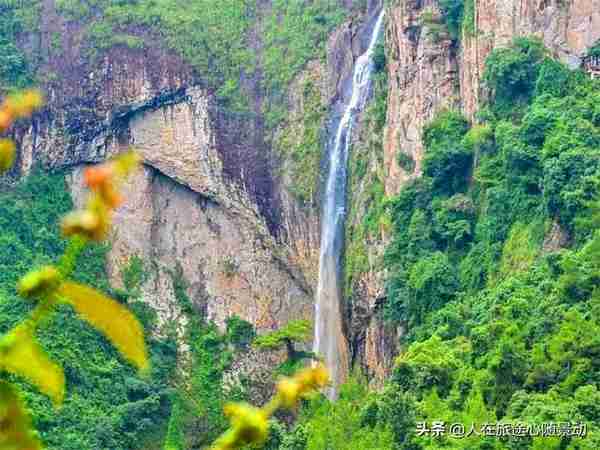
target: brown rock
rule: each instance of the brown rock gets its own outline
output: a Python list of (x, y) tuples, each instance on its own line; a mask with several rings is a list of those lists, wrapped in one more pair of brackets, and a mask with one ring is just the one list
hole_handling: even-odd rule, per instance
[[(384, 158), (386, 175), (385, 186), (387, 195), (396, 194), (404, 183), (409, 179), (420, 175), (422, 170), (423, 148), (421, 137), (423, 126), (431, 120), (436, 112), (445, 108), (455, 108), (459, 107), (458, 88), (458, 68), (452, 43), (445, 34), (436, 38), (422, 18), (423, 11), (431, 11), (439, 13), (435, 2), (404, 1), (390, 9), (386, 29), (386, 41), (388, 53), (389, 87), (387, 121), (384, 140)], [(415, 167), (413, 173), (408, 173), (399, 166), (397, 159), (401, 151), (414, 159)]]

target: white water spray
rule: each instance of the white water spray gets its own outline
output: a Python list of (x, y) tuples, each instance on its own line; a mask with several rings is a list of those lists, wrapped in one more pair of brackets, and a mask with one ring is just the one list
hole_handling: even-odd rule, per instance
[(342, 326), (341, 302), (342, 298), (342, 256), (346, 210), (347, 166), (349, 147), (356, 118), (364, 109), (370, 90), (373, 67), (373, 54), (382, 26), (385, 13), (382, 9), (373, 30), (368, 50), (358, 58), (355, 65), (351, 89), (352, 93), (351, 100), (345, 108), (329, 153), (329, 169), (324, 198), (321, 223), (321, 240), (319, 270), (319, 278), (315, 310), (315, 327), (314, 352), (324, 359), (325, 364), (330, 372), (333, 384), (327, 392), (328, 397), (334, 399), (337, 395), (337, 389), (344, 380), (349, 370), (349, 353)]

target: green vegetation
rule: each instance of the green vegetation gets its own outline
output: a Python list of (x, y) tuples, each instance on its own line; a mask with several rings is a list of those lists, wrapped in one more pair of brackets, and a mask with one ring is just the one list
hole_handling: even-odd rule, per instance
[[(111, 342), (88, 324), (78, 319), (72, 308), (63, 305), (37, 333), (40, 344), (53, 360), (60, 361), (65, 370), (68, 391), (63, 406), (59, 409), (54, 408), (50, 400), (28, 384), (20, 382), (27, 406), (32, 409), (34, 425), (49, 449), (63, 450), (78, 449), (146, 449), (162, 437), (169, 412), (169, 391), (168, 382), (175, 365), (175, 342), (171, 339), (156, 339), (151, 337), (153, 324), (148, 314), (142, 315), (143, 307), (131, 308), (140, 314), (146, 328), (152, 367), (152, 372), (143, 378), (128, 364), (124, 362)], [(34, 305), (18, 298), (14, 288), (16, 281), (32, 268), (48, 264), (64, 252), (66, 243), (60, 236), (58, 228), (59, 218), (73, 207), (61, 174), (46, 175), (36, 172), (15, 187), (3, 186), (0, 193), (0, 239), (3, 249), (0, 253), (0, 333), (4, 333), (24, 318)], [(104, 258), (107, 248), (101, 245), (88, 246), (77, 267), (77, 281), (108, 291), (108, 283), (104, 270)]]
[(421, 20), (421, 24), (425, 26), (428, 32), (428, 35), (435, 43), (439, 43), (443, 37), (447, 37), (449, 32), (447, 25), (444, 21), (444, 17), (442, 16), (440, 17), (432, 7), (428, 7), (423, 10), (420, 18)]
[(358, 377), (354, 377), (342, 387), (338, 400), (333, 404), (321, 398), (317, 398), (305, 407), (300, 418), (300, 423), (290, 435), (286, 436), (288, 442), (294, 442), (294, 446), (281, 445), (280, 450), (293, 449), (320, 450), (324, 449), (351, 450), (357, 449), (366, 450), (393, 450), (393, 435), (383, 422), (378, 423), (378, 418), (370, 416), (370, 410), (364, 406), (375, 400), (375, 395), (369, 394), (365, 381)]
[(587, 51), (587, 55), (590, 56), (600, 56), (600, 40), (599, 40)]
[(345, 275), (345, 296), (350, 298), (354, 288), (353, 283), (364, 273), (379, 265), (379, 261), (370, 262), (367, 252), (368, 245), (379, 240), (383, 231), (390, 227), (383, 178), (383, 130), (387, 116), (387, 99), (388, 79), (387, 62), (384, 43), (379, 43), (374, 51), (373, 98), (365, 113), (364, 132), (359, 145), (354, 145), (349, 155), (349, 181), (348, 198), (349, 212), (346, 222)]
[[(304, 113), (301, 119), (301, 124), (291, 123), (284, 127), (275, 144), (283, 160), (290, 178), (289, 188), (294, 196), (305, 206), (315, 206), (317, 201), (316, 192), (319, 183), (322, 142), (322, 128), (324, 124), (326, 108), (322, 103), (320, 93), (314, 83), (309, 80), (304, 83), (302, 92)], [(299, 126), (302, 132), (300, 136), (296, 134)]]
[(22, 88), (31, 84), (33, 80), (33, 74), (32, 63), (17, 44), (17, 40), (23, 33), (36, 31), (40, 3), (33, 0), (24, 0), (19, 2), (5, 1), (0, 3), (0, 92)]
[(325, 58), (325, 46), (329, 32), (344, 19), (345, 13), (335, 2), (328, 0), (317, 0), (310, 2), (305, 2), (282, 0), (272, 0), (272, 12), (266, 21), (264, 33), (264, 65), (267, 93), (279, 99), (278, 94), (283, 94), (293, 78), (309, 60), (320, 57)]
[(256, 335), (256, 333), (252, 324), (235, 315), (228, 318), (226, 321), (227, 338), (229, 342), (238, 347), (247, 348), (253, 341)]
[[(493, 112), (505, 118), (509, 113), (518, 113), (518, 108), (515, 108), (515, 103), (527, 104), (531, 99), (535, 90), (541, 65), (545, 55), (545, 50), (542, 43), (538, 40), (530, 38), (516, 38), (512, 47), (499, 49), (491, 53), (486, 62), (486, 68), (483, 78), (486, 85), (493, 91), (494, 101), (491, 106)], [(555, 86), (561, 86), (561, 80), (556, 83), (550, 83)]]
[[(254, 65), (254, 56), (248, 41), (248, 33), (253, 25), (256, 13), (254, 2), (247, 0), (224, 0), (219, 2), (219, 8), (214, 8), (213, 0), (202, 0), (184, 1), (175, 0), (158, 2), (150, 0), (137, 0), (129, 3), (117, 0), (102, 0), (91, 3), (68, 0), (57, 2), (58, 10), (66, 17), (86, 24), (90, 40), (88, 43), (90, 55), (107, 48), (122, 45), (132, 48), (140, 48), (144, 46), (147, 39), (132, 32), (140, 24), (152, 31), (193, 66), (208, 84), (220, 89), (220, 94), (225, 94), (232, 84), (237, 87), (242, 72), (250, 72)], [(238, 99), (222, 96), (224, 101), (229, 101), (233, 107), (242, 105), (233, 104)]]
[[(599, 347), (600, 325), (599, 314), (600, 224), (600, 124), (597, 107), (600, 101), (600, 83), (547, 58), (541, 45), (530, 39), (517, 39), (512, 47), (491, 52), (484, 77), (493, 89), (492, 101), (482, 115), (483, 123), (472, 127), (457, 112), (442, 111), (424, 130), (425, 153), (423, 177), (411, 183), (389, 203), (393, 226), (391, 242), (384, 257), (388, 275), (388, 297), (384, 312), (388, 320), (404, 325), (408, 331), (402, 342), (405, 351), (398, 357), (392, 376), (382, 393), (372, 394), (357, 406), (365, 420), (353, 425), (346, 435), (369, 433), (373, 424), (391, 432), (395, 445), (386, 448), (419, 450), (458, 449), (537, 449), (590, 450), (600, 447), (600, 412), (597, 407), (600, 387)], [(472, 436), (460, 439), (416, 435), (416, 422), (459, 422), (477, 429), (485, 422), (535, 423), (580, 421), (587, 424), (588, 437), (523, 438)], [(332, 439), (345, 427), (344, 422), (333, 427), (318, 411), (309, 410), (296, 429), (315, 422), (329, 425), (328, 434)], [(543, 242), (557, 224), (568, 237), (569, 248), (558, 249)], [(305, 430), (309, 439), (318, 427)], [(330, 411), (344, 403), (341, 399)]]
[(465, 0), (440, 0), (439, 4), (443, 14), (446, 25), (451, 37), (455, 40), (459, 40), (464, 14)]
[[(256, 2), (249, 0), (222, 0), (216, 9), (213, 0), (170, 1), (138, 0), (127, 2), (116, 0), (99, 0), (88, 2), (62, 0), (57, 2), (58, 11), (69, 19), (86, 24), (88, 41), (88, 54), (93, 57), (103, 50), (116, 46), (141, 48), (151, 44), (157, 36), (169, 47), (173, 49), (195, 68), (202, 79), (217, 92), (223, 104), (235, 110), (248, 110), (248, 103), (241, 91), (240, 82), (243, 76), (253, 76), (259, 64), (264, 74), (264, 90), (273, 102), (280, 102), (292, 79), (309, 60), (324, 56), (325, 44), (329, 31), (344, 18), (344, 11), (334, 2), (327, 0), (304, 2), (275, 0), (268, 13), (257, 10)], [(256, 32), (261, 33), (264, 52), (260, 62), (257, 58), (259, 45), (252, 36)], [(139, 25), (145, 26), (149, 35), (139, 35)]]
[[(428, 27), (429, 33), (434, 42), (438, 42), (443, 36), (447, 36), (455, 42), (459, 41), (463, 34), (467, 36), (473, 36), (475, 33), (475, 0), (440, 0), (438, 3), (441, 17), (437, 14), (429, 7), (425, 8), (421, 14), (421, 22)], [(392, 3), (396, 4), (401, 0), (391, 0)]]
[(458, 113), (451, 110), (440, 114), (428, 125), (423, 130), (423, 141), (427, 149), (423, 163), (424, 174), (432, 180), (432, 188), (437, 192), (451, 195), (464, 189), (472, 163), (472, 150), (461, 142), (468, 129), (467, 121)]
[[(483, 78), (492, 95), (473, 126), (457, 111), (441, 111), (424, 129), (423, 177), (411, 182), (393, 199), (385, 198), (381, 136), (387, 114), (385, 47), (377, 47), (374, 101), (367, 112), (364, 143), (351, 151), (350, 167), (351, 206), (346, 237), (346, 288), (371, 267), (367, 248), (385, 232), (390, 241), (382, 265), (388, 273), (387, 298), (383, 313), (386, 320), (407, 330), (391, 377), (381, 392), (370, 392), (358, 374), (351, 378), (333, 404), (320, 396), (304, 403), (294, 424), (288, 415), (271, 420), (267, 450), (375, 449), (380, 450), (498, 449), (521, 450), (595, 450), (600, 448), (600, 180), (600, 83), (551, 59), (539, 40), (519, 37), (511, 46), (490, 53)], [(238, 386), (226, 385), (228, 368), (252, 346), (260, 350), (287, 349), (288, 359), (274, 374), (290, 374), (314, 355), (295, 348), (311, 338), (310, 323), (294, 320), (281, 329), (259, 337), (251, 324), (234, 315), (226, 320), (226, 333), (200, 318), (179, 265), (171, 273), (177, 303), (187, 317), (183, 339), (175, 338), (176, 323), (165, 326), (159, 339), (156, 314), (141, 301), (141, 288), (151, 275), (145, 261), (134, 255), (121, 270), (123, 290), (111, 291), (104, 269), (106, 246), (90, 245), (78, 266), (77, 280), (109, 292), (129, 306), (144, 324), (153, 370), (143, 378), (124, 362), (109, 340), (77, 318), (72, 308), (65, 304), (36, 335), (52, 358), (64, 363), (69, 396), (59, 411), (30, 384), (3, 373), (3, 377), (19, 383), (42, 439), (50, 449), (156, 449), (175, 450), (205, 447), (229, 427), (222, 407), (231, 400), (247, 400), (253, 380), (241, 379)], [(294, 76), (311, 58), (322, 56), (327, 31), (344, 17), (330, 1), (294, 2), (274, 0), (271, 12), (259, 21), (254, 1), (225, 0), (217, 11), (209, 0), (178, 1), (57, 0), (62, 14), (88, 24), (86, 31), (91, 57), (113, 45), (141, 49), (149, 41), (132, 30), (144, 24), (193, 65), (230, 108), (244, 109), (238, 80), (264, 63), (264, 89), (273, 105), (280, 101)], [(55, 225), (72, 206), (62, 175), (36, 173), (16, 185), (0, 187), (0, 330), (2, 334), (21, 321), (34, 305), (20, 300), (11, 286), (31, 268), (46, 265), (63, 253), (66, 244)], [(280, 144), (291, 167), (292, 191), (304, 204), (313, 206), (319, 171), (320, 133), (325, 112), (316, 85), (307, 81), (303, 87), (302, 135), (283, 134)], [(515, 423), (582, 422), (588, 424), (588, 438), (490, 438), (474, 435), (461, 439), (415, 435), (417, 421), (474, 424), (499, 421)], [(21, 33), (35, 27), (33, 3), (4, 2), (0, 7), (0, 80), (3, 91), (32, 81), (32, 65), (15, 44)], [(444, 26), (455, 41), (462, 32), (473, 33), (473, 1), (441, 0)], [(249, 37), (259, 22), (265, 34), (264, 61), (256, 61)], [(239, 271), (235, 260), (223, 259), (222, 274), (231, 278)], [(568, 246), (560, 249), (547, 237), (559, 230)], [(415, 162), (401, 152), (397, 163), (412, 172)], [(187, 348), (181, 373), (174, 370), (182, 343)], [(283, 120), (271, 104), (272, 127)]]
[(123, 284), (125, 290), (124, 294), (126, 297), (136, 299), (141, 295), (140, 289), (149, 278), (149, 273), (145, 266), (144, 261), (139, 256), (135, 255), (130, 257), (128, 262), (121, 270), (121, 276)]
[[(180, 444), (182, 449), (193, 448), (202, 448), (208, 445), (218, 437), (227, 427), (227, 421), (222, 408), (228, 400), (245, 400), (244, 392), (226, 392), (223, 385), (223, 374), (233, 361), (234, 351), (229, 348), (227, 339), (221, 336), (214, 325), (192, 320), (191, 324), (187, 328), (187, 341), (191, 343), (192, 368), (189, 378), (178, 390), (181, 401), (178, 407), (180, 411), (175, 410), (172, 414), (170, 428), (179, 422), (178, 427), (184, 431), (185, 443)], [(194, 434), (190, 430), (197, 430)]]
[(416, 163), (414, 159), (411, 155), (407, 154), (400, 150), (397, 155), (397, 162), (400, 167), (409, 174), (413, 173), (416, 166)]
[(287, 352), (287, 358), (275, 371), (275, 375), (291, 375), (303, 366), (304, 360), (315, 357), (312, 352), (301, 351), (296, 349), (296, 344), (304, 344), (309, 343), (313, 335), (313, 330), (312, 325), (309, 321), (303, 320), (295, 320), (288, 323), (280, 329), (270, 333), (259, 336), (254, 341), (253, 345), (257, 348), (263, 350), (271, 350), (285, 348)]

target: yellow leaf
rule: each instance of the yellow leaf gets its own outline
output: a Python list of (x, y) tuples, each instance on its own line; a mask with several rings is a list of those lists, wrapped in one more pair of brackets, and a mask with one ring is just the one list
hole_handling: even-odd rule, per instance
[(42, 445), (35, 432), (32, 430), (30, 418), (14, 388), (8, 383), (4, 381), (0, 381), (0, 450), (42, 450)]
[(65, 378), (63, 370), (59, 365), (52, 361), (38, 343), (33, 334), (33, 329), (29, 323), (25, 322), (14, 329), (0, 341), (0, 367), (9, 372), (23, 377), (36, 386), (42, 392), (49, 396), (57, 406), (64, 399), (65, 387)]
[(260, 445), (264, 443), (268, 436), (268, 426), (267, 415), (261, 410), (245, 403), (234, 403), (225, 405), (224, 412), (231, 420), (231, 428), (221, 436), (212, 446), (210, 450), (231, 450), (238, 449), (248, 444), (256, 444)]
[(34, 90), (29, 90), (21, 92), (10, 95), (5, 101), (2, 107), (11, 113), (15, 118), (24, 118), (28, 117), (36, 110), (41, 108), (44, 104), (44, 100), (41, 92)]
[(81, 317), (104, 334), (127, 359), (139, 368), (143, 370), (147, 369), (149, 365), (142, 326), (133, 314), (121, 304), (114, 300), (89, 287), (70, 282), (65, 282), (60, 286), (59, 293), (67, 303), (71, 304)]
[(14, 163), (16, 155), (16, 148), (14, 143), (9, 139), (0, 139), (0, 174), (7, 171), (11, 168)]

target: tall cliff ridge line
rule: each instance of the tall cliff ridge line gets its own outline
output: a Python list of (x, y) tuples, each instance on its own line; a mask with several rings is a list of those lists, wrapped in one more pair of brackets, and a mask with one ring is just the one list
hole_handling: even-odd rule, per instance
[(474, 13), (474, 35), (466, 35), (462, 47), (460, 68), (461, 100), (464, 112), (470, 118), (476, 113), (478, 102), (486, 95), (480, 84), (486, 56), (495, 48), (508, 45), (516, 36), (538, 36), (554, 55), (573, 67), (580, 67), (582, 55), (600, 38), (600, 2), (596, 0), (571, 0), (567, 1), (555, 0), (545, 1), (523, 0), (484, 0), (475, 2), (476, 6)]
[[(39, 70), (43, 74), (57, 74), (42, 83), (48, 102), (45, 110), (15, 132), (19, 145), (18, 162), (11, 175), (17, 177), (29, 173), (34, 166), (70, 170), (69, 182), (75, 204), (84, 202), (83, 169), (132, 146), (143, 156), (144, 168), (127, 187), (124, 204), (117, 212), (106, 265), (112, 285), (118, 288), (122, 285), (122, 271), (134, 257), (141, 258), (149, 274), (142, 288), (142, 299), (156, 309), (160, 325), (175, 324), (181, 333), (187, 320), (177, 292), (177, 283), (182, 283), (196, 315), (215, 322), (223, 330), (226, 318), (236, 315), (252, 324), (259, 333), (274, 330), (294, 319), (311, 319), (313, 314), (313, 293), (289, 246), (282, 243), (278, 231), (280, 224), (279, 193), (275, 192), (276, 180), (273, 174), (269, 148), (261, 140), (262, 130), (256, 128), (257, 122), (223, 108), (200, 74), (173, 52), (157, 46), (140, 49), (116, 46), (91, 59), (84, 52), (82, 31), (77, 22), (63, 22), (48, 1), (40, 26), (43, 52), (52, 33), (62, 32), (64, 49), (59, 55), (50, 55)], [(286, 356), (278, 353), (267, 358), (254, 354), (248, 355), (240, 370), (248, 372), (261, 365), (272, 368)]]

